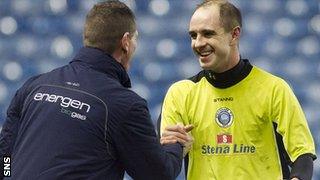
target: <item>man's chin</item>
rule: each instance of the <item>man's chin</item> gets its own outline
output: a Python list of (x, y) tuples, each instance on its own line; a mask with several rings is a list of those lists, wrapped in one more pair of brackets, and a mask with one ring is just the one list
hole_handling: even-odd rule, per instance
[(205, 70), (210, 70), (211, 68), (212, 67), (208, 64), (206, 64), (200, 63), (200, 67)]

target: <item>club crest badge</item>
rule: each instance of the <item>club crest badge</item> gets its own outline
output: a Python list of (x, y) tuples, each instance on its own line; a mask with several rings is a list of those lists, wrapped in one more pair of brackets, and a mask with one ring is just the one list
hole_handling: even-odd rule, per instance
[(233, 114), (231, 110), (225, 107), (218, 109), (215, 116), (216, 123), (221, 127), (225, 128), (230, 126), (233, 122)]

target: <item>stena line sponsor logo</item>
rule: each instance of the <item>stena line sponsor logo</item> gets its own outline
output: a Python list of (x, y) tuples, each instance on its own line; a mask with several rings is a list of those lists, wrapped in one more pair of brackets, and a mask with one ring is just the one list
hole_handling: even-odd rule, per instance
[(234, 144), (230, 145), (219, 145), (215, 146), (207, 145), (202, 145), (201, 149), (202, 149), (201, 153), (205, 155), (227, 155), (246, 154), (254, 154), (256, 151), (256, 147), (252, 145), (238, 144)]
[(86, 120), (86, 116), (79, 113), (68, 110), (67, 108), (71, 107), (75, 109), (83, 110), (88, 113), (90, 110), (91, 106), (87, 103), (82, 102), (78, 100), (70, 98), (71, 97), (65, 97), (60, 95), (43, 93), (36, 93), (33, 99), (36, 101), (44, 101), (52, 103), (59, 103), (61, 107), (61, 111), (60, 112), (68, 115), (73, 118), (76, 118), (82, 120)]

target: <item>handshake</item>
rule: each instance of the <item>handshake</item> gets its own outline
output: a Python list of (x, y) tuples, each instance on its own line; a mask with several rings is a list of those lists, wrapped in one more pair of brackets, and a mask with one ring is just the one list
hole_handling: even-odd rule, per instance
[(184, 156), (191, 150), (192, 146), (194, 140), (190, 132), (194, 127), (193, 125), (188, 125), (184, 126), (183, 124), (179, 124), (175, 125), (167, 126), (162, 133), (160, 141), (161, 145), (177, 143), (177, 142), (181, 144), (183, 147), (183, 156)]

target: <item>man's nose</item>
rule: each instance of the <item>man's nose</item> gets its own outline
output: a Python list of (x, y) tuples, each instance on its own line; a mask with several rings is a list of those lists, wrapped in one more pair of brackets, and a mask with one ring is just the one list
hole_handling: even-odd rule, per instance
[(195, 42), (194, 43), (194, 47), (197, 48), (205, 46), (206, 43), (203, 37), (199, 36), (194, 40)]

